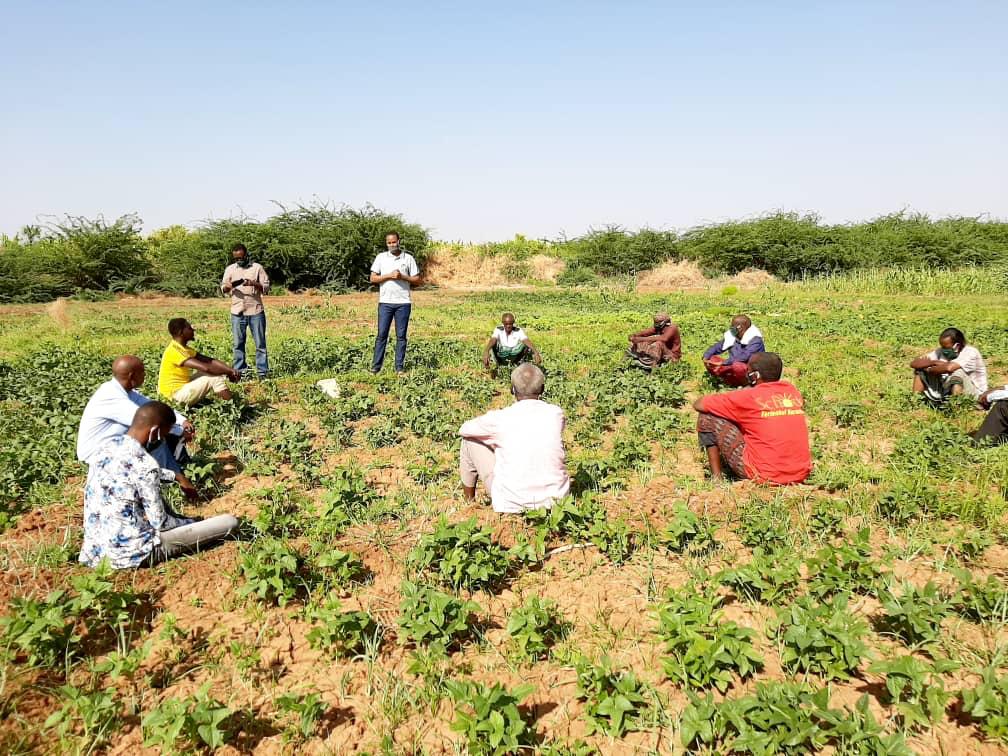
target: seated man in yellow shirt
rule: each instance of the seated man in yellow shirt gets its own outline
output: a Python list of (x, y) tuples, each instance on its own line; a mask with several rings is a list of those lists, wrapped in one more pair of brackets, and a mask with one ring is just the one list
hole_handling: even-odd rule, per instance
[(184, 405), (194, 404), (212, 395), (225, 400), (231, 399), (232, 395), (227, 384), (227, 379), (238, 383), (241, 375), (229, 365), (199, 353), (187, 344), (195, 338), (194, 329), (185, 318), (172, 318), (167, 325), (172, 338), (163, 355), (159, 372), (158, 393)]

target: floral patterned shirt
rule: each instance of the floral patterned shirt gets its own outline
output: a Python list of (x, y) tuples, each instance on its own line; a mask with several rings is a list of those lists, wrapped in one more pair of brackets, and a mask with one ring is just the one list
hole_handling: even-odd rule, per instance
[(84, 515), (84, 538), (79, 561), (95, 568), (105, 557), (113, 568), (137, 567), (160, 542), (159, 532), (166, 523), (166, 513), (160, 494), (160, 469), (158, 464), (135, 439), (127, 435), (114, 437), (103, 445), (92, 460), (85, 490)]

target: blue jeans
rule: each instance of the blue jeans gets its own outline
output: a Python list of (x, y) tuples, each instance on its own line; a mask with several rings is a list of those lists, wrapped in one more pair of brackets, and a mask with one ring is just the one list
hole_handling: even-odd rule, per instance
[(176, 458), (175, 454), (178, 445), (181, 441), (181, 437), (173, 434), (159, 442), (153, 449), (149, 450), (150, 455), (154, 458), (162, 469), (168, 469), (177, 474), (182, 473), (182, 466), (186, 464), (189, 460), (189, 455), (185, 452), (182, 453), (182, 459)]
[(394, 318), (396, 331), (395, 362), (395, 368), (397, 372), (403, 370), (407, 344), (407, 332), (411, 308), (411, 304), (393, 304), (379, 303), (378, 310), (378, 333), (375, 345), (372, 372), (378, 372), (382, 367), (391, 324)]
[(234, 352), (233, 353), (233, 368), (240, 373), (246, 370), (246, 360), (245, 349), (247, 329), (251, 330), (256, 349), (256, 366), (259, 377), (265, 377), (268, 372), (268, 360), (266, 342), (266, 323), (265, 312), (254, 315), (231, 315), (231, 320)]

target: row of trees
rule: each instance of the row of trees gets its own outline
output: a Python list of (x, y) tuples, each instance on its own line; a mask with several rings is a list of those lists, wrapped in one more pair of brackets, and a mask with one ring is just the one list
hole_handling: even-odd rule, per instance
[[(112, 223), (73, 217), (45, 227), (26, 227), (17, 237), (0, 239), (0, 302), (41, 301), (84, 292), (157, 290), (176, 295), (205, 296), (216, 292), (216, 285), (232, 245), (240, 240), (267, 269), (275, 282), (290, 289), (321, 288), (341, 290), (365, 287), (372, 255), (383, 248), (387, 231), (399, 230), (404, 246), (422, 261), (432, 244), (425, 228), (369, 206), (359, 209), (319, 205), (287, 209), (264, 221), (233, 219), (209, 222), (194, 230), (174, 225), (143, 238), (139, 217), (125, 216)], [(898, 267), (947, 268), (1008, 262), (1008, 223), (974, 218), (931, 219), (920, 214), (898, 213), (857, 224), (824, 224), (816, 215), (777, 213), (750, 220), (734, 221), (695, 228), (682, 233), (644, 229), (634, 233), (612, 225), (573, 239), (529, 241), (520, 236), (511, 241), (481, 246), (484, 253), (505, 255), (519, 262), (535, 254), (555, 255), (568, 262), (563, 281), (574, 283), (598, 276), (634, 274), (669, 260), (693, 260), (708, 274), (734, 273), (754, 266), (786, 279), (859, 268)]]

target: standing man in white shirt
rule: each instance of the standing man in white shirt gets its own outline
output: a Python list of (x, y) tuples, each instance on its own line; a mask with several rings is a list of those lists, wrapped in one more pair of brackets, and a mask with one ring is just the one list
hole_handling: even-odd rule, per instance
[(949, 395), (962, 394), (976, 398), (988, 391), (987, 369), (983, 358), (977, 348), (967, 344), (964, 334), (958, 329), (950, 327), (944, 330), (939, 336), (939, 348), (911, 362), (910, 366), (914, 371), (913, 391), (924, 395), (931, 404), (943, 404)]
[[(138, 408), (152, 401), (136, 390), (145, 382), (145, 368), (143, 362), (134, 355), (122, 355), (114, 360), (112, 366), (113, 378), (99, 386), (87, 403), (80, 420), (77, 444), (77, 458), (91, 467), (101, 449), (109, 440), (125, 434), (132, 423)], [(182, 471), (180, 459), (185, 453), (185, 443), (193, 438), (194, 428), (184, 416), (175, 411), (175, 424), (171, 432), (148, 451), (162, 469), (162, 481), (176, 481), (187, 498), (196, 499), (199, 493)]]
[(542, 359), (540, 354), (521, 327), (515, 324), (515, 317), (511, 312), (502, 314), (501, 325), (496, 327), (485, 347), (483, 358), (484, 367), (495, 377), (497, 368), (501, 365), (515, 366), (531, 359), (536, 365), (541, 365)]
[(377, 374), (382, 368), (391, 324), (394, 319), (396, 328), (395, 369), (398, 374), (403, 374), (407, 342), (407, 333), (411, 309), (411, 287), (421, 283), (419, 269), (413, 256), (401, 248), (399, 233), (391, 232), (386, 235), (387, 251), (379, 254), (371, 265), (370, 280), (371, 284), (379, 284), (378, 329), (371, 371)]
[(245, 350), (247, 331), (251, 330), (256, 350), (256, 369), (260, 379), (266, 378), (268, 373), (268, 358), (266, 340), (266, 320), (262, 297), (269, 289), (270, 284), (268, 276), (262, 265), (252, 261), (244, 244), (238, 243), (232, 249), (233, 263), (227, 267), (222, 278), (221, 289), (223, 293), (231, 295), (231, 319), (233, 342), (233, 367), (240, 375), (247, 370)]
[(477, 480), (481, 480), (490, 493), (493, 510), (499, 513), (520, 513), (527, 510), (551, 507), (554, 501), (568, 495), (570, 480), (566, 467), (566, 456), (562, 437), (565, 421), (563, 409), (542, 400), (546, 379), (541, 369), (530, 363), (524, 363), (511, 371), (512, 391), (516, 402), (504, 409), (490, 412), (468, 421), (461, 426), (460, 471), (465, 499), (474, 500)]

